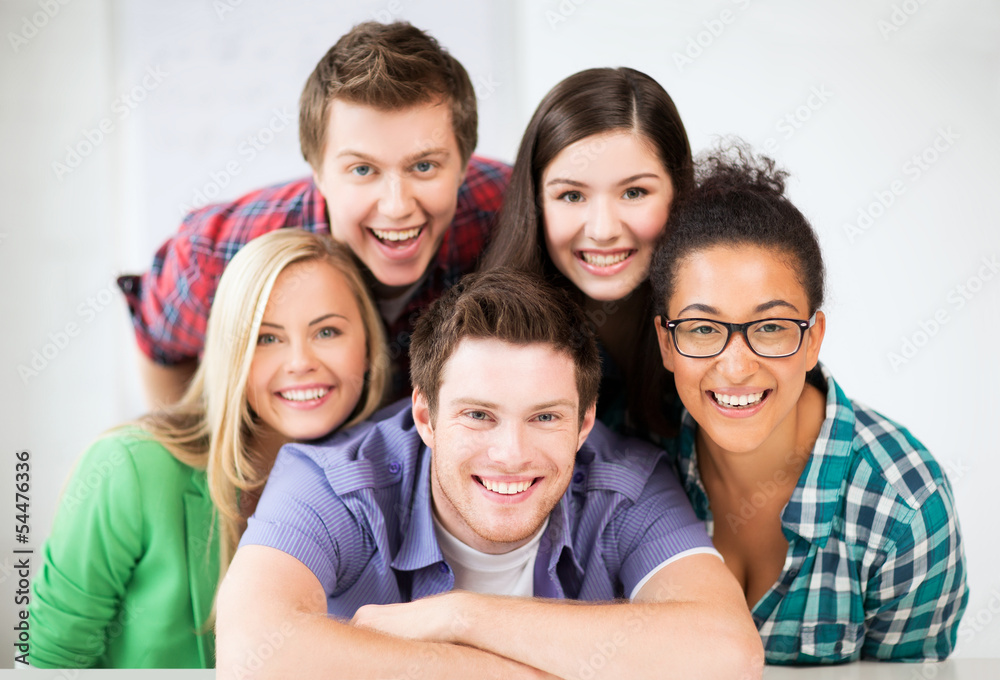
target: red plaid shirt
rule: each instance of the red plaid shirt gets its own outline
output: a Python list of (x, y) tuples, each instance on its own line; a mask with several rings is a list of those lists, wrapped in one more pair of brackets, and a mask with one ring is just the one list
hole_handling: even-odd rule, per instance
[[(150, 271), (140, 276), (121, 276), (117, 283), (127, 298), (140, 350), (157, 363), (167, 365), (201, 357), (208, 316), (220, 277), (227, 263), (241, 247), (257, 236), (282, 228), (300, 228), (312, 232), (330, 234), (325, 200), (310, 178), (253, 191), (231, 203), (206, 206), (187, 215), (178, 234), (164, 243), (157, 252)], [(408, 340), (420, 311), (467, 273), (474, 271), (492, 228), (510, 177), (510, 167), (500, 162), (473, 156), (458, 194), (456, 213), (427, 275), (396, 322), (386, 327), (390, 356), (394, 365), (393, 396), (404, 396), (409, 390)]]

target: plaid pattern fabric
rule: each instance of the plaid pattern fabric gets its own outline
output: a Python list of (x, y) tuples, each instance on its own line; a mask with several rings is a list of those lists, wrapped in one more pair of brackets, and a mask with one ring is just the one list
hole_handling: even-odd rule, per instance
[[(118, 282), (128, 302), (139, 348), (155, 362), (167, 365), (198, 358), (203, 349), (207, 319), (221, 273), (234, 254), (252, 239), (280, 228), (297, 228), (329, 235), (330, 229), (325, 200), (310, 178), (257, 190), (230, 203), (209, 205), (187, 215), (177, 235), (166, 241), (157, 252), (150, 271), (140, 276), (122, 276)], [(486, 244), (510, 176), (510, 167), (500, 162), (472, 156), (463, 185), (459, 189), (455, 216), (431, 268), (399, 318), (386, 330), (394, 366), (394, 393), (408, 393), (408, 340), (419, 312), (467, 273), (473, 271)]]
[[(836, 663), (864, 658), (886, 660), (941, 660), (954, 648), (959, 623), (968, 600), (965, 560), (952, 491), (943, 471), (927, 450), (907, 430), (870, 409), (848, 399), (824, 367), (809, 375), (827, 395), (826, 417), (811, 456), (780, 518), (789, 547), (782, 573), (774, 585), (751, 610), (770, 664)], [(682, 432), (671, 454), (696, 514), (706, 522), (710, 536), (714, 527), (708, 499), (699, 474), (695, 449), (696, 423), (685, 410)], [(739, 522), (735, 515), (727, 515), (726, 521)]]

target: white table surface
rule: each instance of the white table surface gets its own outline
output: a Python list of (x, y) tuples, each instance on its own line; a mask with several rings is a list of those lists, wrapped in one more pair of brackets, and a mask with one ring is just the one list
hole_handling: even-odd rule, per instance
[(769, 666), (765, 668), (764, 680), (800, 680), (804, 678), (819, 680), (994, 680), (1000, 680), (1000, 658), (995, 659), (950, 659), (944, 662), (924, 664), (860, 662), (842, 665), (823, 667), (785, 667)]
[[(1000, 658), (988, 659), (951, 659), (945, 662), (921, 664), (863, 662), (825, 667), (787, 667), (767, 666), (764, 672), (764, 680), (984, 680), (1000, 680)], [(77, 670), (67, 671), (31, 669), (26, 671), (0, 670), (0, 680), (24, 680), (29, 677), (38, 680), (122, 680), (126, 678), (140, 680), (185, 680), (196, 678), (207, 680), (215, 677), (213, 670)]]

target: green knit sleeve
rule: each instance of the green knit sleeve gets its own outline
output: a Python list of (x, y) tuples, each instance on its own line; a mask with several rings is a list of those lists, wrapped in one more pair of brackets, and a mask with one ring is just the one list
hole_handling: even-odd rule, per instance
[(136, 446), (160, 447), (156, 442), (144, 440), (142, 430), (120, 430), (97, 441), (81, 457), (61, 497), (50, 536), (43, 548), (43, 563), (33, 579), (29, 616), (31, 635), (29, 663), (37, 667), (89, 667), (95, 665), (105, 650), (110, 632), (115, 630), (124, 594), (135, 566), (145, 550), (139, 480), (133, 455)]

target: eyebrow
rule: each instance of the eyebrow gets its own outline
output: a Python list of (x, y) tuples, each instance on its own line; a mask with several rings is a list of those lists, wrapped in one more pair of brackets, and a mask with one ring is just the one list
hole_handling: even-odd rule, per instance
[[(630, 184), (638, 180), (649, 178), (658, 180), (661, 176), (653, 172), (644, 172), (626, 178), (618, 182), (615, 186), (622, 186)], [(550, 186), (558, 184), (564, 184), (583, 188), (588, 186), (587, 184), (579, 181), (566, 178), (554, 178), (546, 182), (545, 186)]]
[[(427, 157), (438, 155), (445, 156), (449, 156), (449, 149), (442, 147), (438, 147), (422, 151), (405, 158), (403, 163), (408, 165)], [(359, 151), (348, 149), (344, 149), (337, 154), (337, 158), (352, 156), (373, 164), (377, 164), (381, 162), (372, 156)]]
[(627, 178), (619, 182), (619, 187), (620, 186), (632, 183), (640, 179), (650, 178), (654, 179), (658, 179), (661, 177), (657, 173), (649, 172), (644, 172)]
[[(473, 398), (459, 398), (452, 401), (453, 404), (476, 406), (493, 410), (499, 409), (500, 405), (496, 403)], [(572, 409), (577, 406), (573, 401), (566, 399), (561, 400), (555, 400), (530, 406), (527, 410), (534, 411), (550, 409), (557, 406), (562, 406)]]
[[(756, 313), (762, 313), (778, 307), (787, 307), (798, 313), (798, 308), (786, 301), (779, 299), (775, 299), (756, 306), (753, 311)], [(720, 311), (712, 306), (700, 303), (694, 303), (684, 308), (678, 312), (678, 317), (689, 311), (694, 311), (717, 315), (721, 315)]]
[[(312, 326), (332, 317), (337, 317), (348, 321), (347, 317), (341, 314), (334, 313), (330, 313), (319, 317), (309, 322), (308, 326)], [(285, 328), (281, 325), (264, 321), (259, 325), (266, 326), (282, 330)]]
[(583, 188), (588, 186), (587, 184), (577, 181), (565, 178), (554, 178), (546, 182), (545, 186), (551, 186), (557, 184), (564, 184), (572, 186), (579, 187)]

